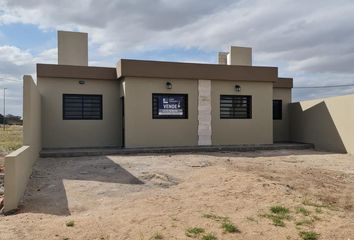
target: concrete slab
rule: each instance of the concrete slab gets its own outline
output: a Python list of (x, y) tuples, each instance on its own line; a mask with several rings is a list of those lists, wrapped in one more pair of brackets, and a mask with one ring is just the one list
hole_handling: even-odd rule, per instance
[(44, 158), (53, 157), (71, 157), (92, 156), (115, 155), (127, 155), (149, 153), (180, 153), (193, 152), (191, 153), (200, 152), (241, 152), (261, 150), (283, 150), (287, 149), (292, 150), (299, 150), (312, 149), (314, 148), (313, 144), (301, 143), (276, 143), (274, 144), (256, 144), (236, 145), (214, 146), (196, 146), (176, 147), (144, 148), (78, 148), (52, 149), (43, 149), (40, 153), (40, 157)]

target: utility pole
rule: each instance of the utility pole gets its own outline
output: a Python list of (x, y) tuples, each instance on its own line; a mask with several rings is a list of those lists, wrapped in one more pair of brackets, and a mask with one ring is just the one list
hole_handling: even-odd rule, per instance
[(5, 115), (6, 113), (5, 108), (6, 104), (5, 99), (5, 93), (7, 88), (4, 88), (3, 91), (3, 129), (5, 132)]

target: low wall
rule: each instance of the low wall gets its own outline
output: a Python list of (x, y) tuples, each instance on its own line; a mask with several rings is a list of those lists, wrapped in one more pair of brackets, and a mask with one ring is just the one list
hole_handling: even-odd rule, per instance
[(354, 154), (354, 95), (346, 95), (337, 97), (293, 103), (290, 106), (290, 120), (291, 118), (290, 130), (291, 140), (297, 142), (313, 143), (316, 149), (334, 152)]
[(41, 107), (41, 98), (36, 85), (31, 76), (24, 76), (23, 95), (23, 144), (24, 146), (17, 150), (11, 153), (5, 157), (5, 183), (4, 206), (4, 213), (6, 213), (17, 208), (20, 201), (24, 193), (30, 176), (32, 172), (32, 167), (34, 163), (38, 158), (41, 147), (41, 113), (40, 115)]

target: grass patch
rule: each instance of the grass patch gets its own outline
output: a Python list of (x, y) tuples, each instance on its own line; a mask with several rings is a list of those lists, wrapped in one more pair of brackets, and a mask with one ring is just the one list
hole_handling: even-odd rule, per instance
[(276, 205), (278, 206), (272, 206), (270, 209), (270, 210), (273, 214), (280, 215), (285, 215), (289, 214), (290, 210), (289, 212), (289, 209), (282, 206)]
[(1, 125), (0, 132), (0, 156), (2, 155), (6, 155), (11, 152), (21, 147), (22, 145), (22, 126), (16, 125), (6, 125), (5, 130), (4, 132), (3, 127), (3, 125)]
[(222, 227), (225, 233), (239, 233), (241, 232), (233, 223), (229, 222), (224, 222), (223, 224), (222, 222)]
[(201, 234), (205, 232), (205, 229), (198, 227), (194, 227), (192, 228), (188, 228), (185, 233), (187, 237), (195, 238), (199, 236)]
[(300, 237), (304, 240), (315, 240), (319, 239), (320, 234), (317, 233), (312, 231), (304, 231), (299, 233)]
[(298, 207), (296, 210), (297, 213), (300, 213), (305, 216), (309, 216), (311, 213), (311, 212), (303, 207)]
[(69, 227), (74, 227), (75, 226), (75, 222), (71, 220), (71, 221), (66, 222), (66, 226)]
[(222, 223), (221, 227), (223, 228), (225, 234), (226, 233), (238, 233), (242, 232), (238, 229), (238, 227), (233, 224), (228, 217), (220, 216), (213, 214), (204, 214), (203, 217)]
[(206, 218), (211, 219), (215, 221), (224, 222), (228, 222), (229, 220), (229, 218), (227, 217), (220, 216), (213, 214), (204, 214), (203, 217)]
[(284, 220), (290, 220), (290, 211), (289, 209), (282, 206), (276, 205), (277, 206), (272, 206), (270, 209), (270, 213), (262, 215), (261, 216), (272, 220), (274, 226), (276, 226), (285, 227), (285, 223)]
[(217, 238), (213, 233), (209, 233), (207, 234), (202, 236), (201, 240), (217, 240)]

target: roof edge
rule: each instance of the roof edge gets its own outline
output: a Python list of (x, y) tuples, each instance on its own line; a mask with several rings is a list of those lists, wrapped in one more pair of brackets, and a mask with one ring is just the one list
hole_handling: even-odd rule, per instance
[(37, 77), (65, 78), (88, 79), (114, 80), (118, 78), (117, 77), (116, 68), (103, 67), (85, 66), (62, 65), (54, 64), (46, 64), (36, 63), (37, 73)]
[(161, 78), (190, 79), (226, 80), (238, 81), (271, 82), (276, 82), (278, 79), (278, 67), (272, 67), (250, 66), (228, 65), (196, 63), (171, 62), (159, 61), (133, 60), (127, 59), (121, 59), (117, 64), (117, 77), (138, 77)]
[(273, 88), (293, 88), (293, 78), (278, 78), (278, 80), (273, 84)]

